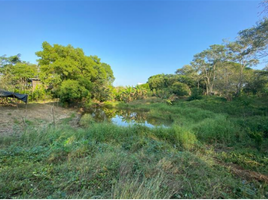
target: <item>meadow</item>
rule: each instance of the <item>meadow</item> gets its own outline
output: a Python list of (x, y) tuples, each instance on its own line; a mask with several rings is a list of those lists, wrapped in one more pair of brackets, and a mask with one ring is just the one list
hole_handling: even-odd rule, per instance
[(25, 127), (23, 131), (18, 132), (11, 136), (0, 136), (0, 198), (264, 198), (268, 198), (268, 115), (268, 108), (264, 99), (245, 97), (229, 102), (219, 97), (205, 97), (200, 100), (189, 101), (181, 100), (171, 103), (155, 98), (134, 101), (129, 103), (105, 103), (107, 107), (147, 110), (150, 116), (172, 120), (174, 124), (168, 128), (159, 127), (150, 128), (139, 125), (124, 127), (105, 122), (97, 123), (91, 118), (83, 119), (79, 127), (74, 127), (69, 124), (74, 116), (64, 119), (55, 126), (51, 123), (47, 126), (37, 126), (33, 123)]

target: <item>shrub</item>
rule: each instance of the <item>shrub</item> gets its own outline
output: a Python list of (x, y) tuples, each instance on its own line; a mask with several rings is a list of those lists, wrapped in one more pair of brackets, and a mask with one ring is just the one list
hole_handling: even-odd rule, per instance
[(91, 114), (84, 114), (81, 118), (79, 124), (84, 127), (87, 127), (94, 123), (94, 119)]
[(74, 80), (66, 80), (64, 81), (63, 81), (59, 91), (60, 99), (62, 102), (66, 102), (71, 103), (69, 102), (80, 100), (84, 97), (86, 97), (90, 95), (88, 91), (85, 87), (80, 85), (78, 81)]
[(202, 140), (206, 142), (220, 142), (224, 143), (231, 142), (235, 136), (241, 136), (236, 134), (240, 133), (239, 132), (238, 128), (231, 122), (227, 120), (225, 116), (221, 115), (216, 115), (216, 117), (212, 119), (213, 118), (208, 118), (202, 121), (193, 127), (193, 130), (196, 132), (198, 139)]
[(175, 132), (175, 138), (182, 147), (189, 150), (194, 148), (194, 146), (197, 142), (197, 140), (195, 134), (189, 130), (186, 129), (179, 126), (174, 126), (173, 128)]
[(46, 94), (46, 93), (45, 89), (43, 85), (37, 85), (34, 91), (33, 90), (32, 98), (33, 100), (37, 100), (44, 99)]
[(191, 93), (191, 95), (188, 99), (188, 101), (190, 101), (198, 99), (202, 99), (202, 89), (198, 88), (192, 88)]
[(172, 87), (171, 87), (174, 94), (178, 95), (179, 96), (189, 96), (187, 95), (191, 94), (190, 88), (185, 84), (180, 82), (176, 82), (174, 83), (173, 83)]
[(164, 128), (155, 129), (154, 132), (155, 135), (160, 139), (168, 141), (176, 147), (181, 147), (188, 150), (193, 148), (197, 141), (195, 134), (189, 130), (186, 129), (182, 127), (177, 126), (173, 126), (173, 127), (168, 129)]
[(252, 132), (256, 132), (263, 133), (263, 137), (264, 137), (268, 138), (268, 117), (266, 116), (255, 116), (245, 119), (241, 120), (237, 120), (238, 124), (239, 124), (243, 127), (246, 127), (247, 130), (245, 131), (248, 132), (250, 135), (251, 133)]

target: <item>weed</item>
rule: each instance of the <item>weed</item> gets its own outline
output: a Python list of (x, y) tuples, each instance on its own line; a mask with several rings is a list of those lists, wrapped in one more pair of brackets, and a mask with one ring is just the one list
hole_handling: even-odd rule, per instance
[[(68, 124), (68, 120), (63, 120), (56, 127), (50, 126), (35, 126), (34, 122), (28, 124), (20, 135), (6, 136), (0, 136), (0, 198), (267, 198), (267, 184), (253, 180), (247, 181), (242, 177), (232, 173), (225, 165), (234, 164), (246, 170), (251, 170), (264, 174), (268, 174), (266, 125), (267, 109), (262, 109), (263, 105), (257, 106), (254, 101), (241, 103), (238, 99), (233, 102), (227, 102), (220, 98), (207, 97), (200, 100), (173, 102), (171, 106), (156, 99), (134, 101), (129, 104), (115, 104), (116, 107), (145, 110), (149, 116), (165, 120), (173, 120), (173, 125), (168, 128), (149, 128), (139, 125), (127, 127), (121, 127), (108, 123), (96, 123), (90, 115), (85, 115), (81, 122), (82, 127), (72, 127)], [(215, 161), (220, 160), (224, 165)]]

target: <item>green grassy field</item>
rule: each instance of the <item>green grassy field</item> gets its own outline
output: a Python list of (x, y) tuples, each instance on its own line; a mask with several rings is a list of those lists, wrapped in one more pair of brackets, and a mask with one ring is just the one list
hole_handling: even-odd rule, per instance
[(220, 98), (206, 98), (189, 102), (181, 100), (170, 105), (158, 99), (150, 99), (137, 101), (126, 104), (108, 104), (117, 108), (140, 109), (148, 109), (148, 115), (162, 119), (168, 119), (173, 121), (173, 125), (169, 128), (149, 128), (137, 125), (130, 127), (119, 127), (115, 125), (106, 123), (95, 123), (88, 119), (90, 125), (86, 127), (75, 128), (68, 125), (68, 118), (59, 125), (46, 127), (28, 126), (20, 136), (4, 136), (0, 138), (0, 198), (268, 198), (268, 109), (264, 100), (260, 99), (243, 98), (228, 102)]

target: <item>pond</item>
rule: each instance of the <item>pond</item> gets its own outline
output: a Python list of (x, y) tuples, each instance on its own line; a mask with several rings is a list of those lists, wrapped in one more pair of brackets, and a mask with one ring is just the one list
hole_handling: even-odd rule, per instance
[(103, 107), (94, 107), (86, 111), (86, 113), (91, 114), (94, 119), (95, 122), (109, 122), (115, 124), (119, 126), (130, 126), (136, 124), (142, 125), (150, 128), (157, 127), (170, 127), (173, 122), (170, 120), (166, 120), (153, 117), (149, 116), (148, 114), (148, 110), (143, 110), (123, 109), (118, 109)]

